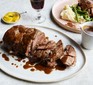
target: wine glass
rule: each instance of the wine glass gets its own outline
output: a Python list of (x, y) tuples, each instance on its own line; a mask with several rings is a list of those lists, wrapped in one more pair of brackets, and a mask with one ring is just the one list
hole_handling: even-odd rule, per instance
[(34, 21), (38, 23), (39, 24), (45, 21), (46, 18), (43, 16), (42, 17), (40, 12), (42, 8), (43, 10), (44, 4), (44, 0), (30, 0), (30, 2), (32, 6), (32, 8), (33, 8), (37, 11), (37, 15), (38, 16), (34, 17)]

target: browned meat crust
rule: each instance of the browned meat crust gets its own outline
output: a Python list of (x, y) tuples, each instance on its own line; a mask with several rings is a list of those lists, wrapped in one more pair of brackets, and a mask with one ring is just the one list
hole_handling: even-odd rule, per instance
[(51, 67), (55, 67), (57, 64), (57, 62), (56, 61), (60, 59), (63, 64), (67, 66), (70, 66), (74, 64), (76, 60), (76, 54), (75, 50), (71, 45), (67, 45), (65, 49), (65, 52), (64, 50), (62, 41), (60, 40), (56, 43), (55, 41), (51, 40), (48, 39), (42, 31), (41, 33), (41, 31), (34, 28), (28, 28), (21, 25), (16, 25), (18, 26), (14, 26), (5, 32), (7, 33), (4, 34), (3, 41), (4, 42), (3, 46), (10, 51), (14, 51), (12, 52), (16, 55), (23, 55), (30, 58), (30, 61), (34, 63), (38, 63), (38, 62), (43, 64), (43, 65)]

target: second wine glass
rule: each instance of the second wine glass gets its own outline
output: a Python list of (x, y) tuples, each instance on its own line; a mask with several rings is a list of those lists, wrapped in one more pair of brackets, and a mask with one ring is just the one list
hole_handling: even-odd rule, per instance
[(41, 11), (42, 8), (43, 10), (45, 0), (30, 0), (30, 2), (32, 6), (32, 8), (34, 8), (37, 12), (37, 16), (33, 18), (35, 19), (33, 21), (39, 24), (45, 21), (46, 18), (45, 17), (41, 15), (40, 11)]

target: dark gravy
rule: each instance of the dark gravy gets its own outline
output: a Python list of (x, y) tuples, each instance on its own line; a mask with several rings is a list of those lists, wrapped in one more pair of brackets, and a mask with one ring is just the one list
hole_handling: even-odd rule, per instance
[(48, 74), (52, 72), (50, 71), (54, 70), (52, 68), (43, 66), (39, 64), (36, 64), (35, 67), (35, 69), (40, 71), (44, 71), (44, 73)]
[(71, 27), (76, 28), (74, 24), (72, 22), (68, 22), (68, 23), (64, 25)]
[(5, 55), (7, 54), (2, 54), (2, 58), (3, 56), (4, 60), (9, 61), (9, 58)]
[(31, 61), (27, 61), (23, 67), (24, 69), (28, 69), (32, 67), (31, 63), (29, 62)]
[(83, 29), (87, 34), (92, 35), (93, 35), (93, 26), (84, 26)]
[(27, 61), (23, 66), (24, 69), (30, 69), (30, 71), (36, 71), (37, 70), (42, 71), (46, 74), (50, 74), (53, 70), (53, 69), (57, 70), (61, 70), (62, 71), (66, 69), (66, 66), (62, 65), (58, 65), (54, 68), (49, 67), (41, 65), (40, 63), (38, 64), (34, 64), (29, 61)]
[[(27, 61), (23, 59), (26, 59), (24, 57), (22, 58), (22, 57), (18, 57), (18, 59), (15, 59), (16, 61), (21, 62), (22, 61), (23, 63), (26, 63), (23, 66), (24, 69), (30, 69), (30, 71), (31, 71), (33, 72), (37, 70), (39, 70), (39, 71), (43, 71), (45, 74), (50, 74), (53, 70), (59, 70), (62, 71), (66, 69), (66, 66), (63, 65), (61, 65), (59, 61), (57, 62), (58, 64), (56, 67), (52, 68), (51, 67), (44, 66), (43, 65), (39, 63), (39, 64), (35, 64), (30, 62), (30, 59)], [(2, 58), (4, 58), (5, 61), (9, 61), (9, 59), (8, 56), (6, 54), (2, 54)], [(17, 64), (11, 63), (11, 65), (15, 66), (16, 68), (18, 68), (18, 65)], [(15, 57), (12, 54), (13, 58)], [(59, 63), (58, 62), (59, 62)]]

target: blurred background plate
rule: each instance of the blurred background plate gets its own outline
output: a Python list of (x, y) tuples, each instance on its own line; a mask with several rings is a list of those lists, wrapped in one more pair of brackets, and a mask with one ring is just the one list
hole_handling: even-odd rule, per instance
[(63, 9), (65, 5), (70, 5), (70, 6), (74, 4), (77, 4), (78, 2), (78, 0), (57, 0), (55, 4), (53, 5), (52, 10), (52, 15), (56, 23), (63, 28), (69, 31), (77, 33), (80, 33), (80, 27), (78, 23), (74, 23), (67, 21), (63, 20), (60, 18), (60, 14)]

